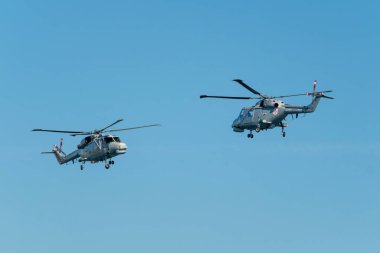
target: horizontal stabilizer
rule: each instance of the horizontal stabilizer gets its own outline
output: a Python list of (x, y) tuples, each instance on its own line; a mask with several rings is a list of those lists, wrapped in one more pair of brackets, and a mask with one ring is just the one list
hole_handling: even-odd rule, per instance
[(327, 96), (323, 94), (324, 95), (320, 96), (328, 99), (335, 99), (333, 97)]

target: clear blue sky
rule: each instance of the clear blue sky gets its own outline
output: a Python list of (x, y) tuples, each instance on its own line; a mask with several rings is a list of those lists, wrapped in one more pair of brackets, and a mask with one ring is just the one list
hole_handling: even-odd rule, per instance
[[(378, 1), (173, 1), (15, 1), (0, 2), (0, 105), (2, 138), (0, 144), (0, 253), (101, 252), (181, 253), (218, 252), (310, 253), (323, 252), (380, 252), (380, 180), (379, 159), (380, 145), (378, 101), (380, 92), (380, 26)], [(320, 89), (333, 89), (335, 100), (323, 100), (315, 113), (295, 120), (288, 119), (287, 138), (282, 138), (278, 129), (259, 134), (252, 140), (232, 131), (230, 125), (242, 107), (251, 104), (245, 101), (199, 100), (199, 94), (246, 96), (248, 92), (230, 80), (239, 77), (261, 92), (272, 95), (304, 92), (311, 89), (313, 80), (317, 78)], [(128, 127), (142, 124), (161, 123), (162, 127), (121, 133), (120, 137), (129, 147), (127, 154), (116, 159), (115, 165), (107, 172), (102, 164), (88, 165), (80, 172), (78, 164), (59, 166), (53, 157), (40, 155), (40, 151), (49, 151), (62, 135), (29, 132), (34, 128), (80, 129), (89, 130), (102, 127), (119, 118), (126, 119), (118, 127)], [(64, 136), (64, 151), (72, 151), (81, 139), (77, 137)], [(286, 103), (307, 104), (311, 98), (286, 99)]]

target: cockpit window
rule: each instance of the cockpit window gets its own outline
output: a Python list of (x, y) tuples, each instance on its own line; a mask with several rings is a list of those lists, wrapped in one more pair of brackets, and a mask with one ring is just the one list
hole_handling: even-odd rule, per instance
[(116, 142), (120, 142), (120, 141), (119, 137), (116, 137), (108, 136), (104, 138), (104, 139), (106, 143)]
[(244, 108), (243, 110), (242, 108), (240, 115), (239, 114), (239, 119), (241, 119), (245, 118), (246, 115), (248, 110)]
[(253, 116), (253, 110), (252, 109), (248, 111), (248, 117), (252, 118)]
[(114, 139), (111, 137), (105, 137), (104, 139), (106, 143), (109, 143), (114, 142)]

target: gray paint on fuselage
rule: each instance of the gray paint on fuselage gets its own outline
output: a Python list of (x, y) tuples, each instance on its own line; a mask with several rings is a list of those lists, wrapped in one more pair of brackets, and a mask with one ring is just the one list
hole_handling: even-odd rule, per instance
[(238, 117), (233, 121), (232, 127), (235, 132), (242, 132), (245, 130), (263, 130), (272, 128), (277, 127), (285, 126), (287, 125), (280, 123), (290, 114), (311, 113), (314, 112), (320, 100), (320, 96), (316, 96), (309, 105), (305, 106), (300, 106), (284, 104), (282, 101), (275, 100), (269, 101), (278, 104), (278, 107), (274, 106), (269, 106), (261, 107), (262, 103), (258, 102), (255, 106), (249, 107), (244, 107), (241, 111)]
[(107, 136), (101, 136), (98, 138), (93, 139), (90, 143), (86, 144), (84, 148), (76, 150), (69, 154), (64, 156), (56, 149), (53, 150), (60, 164), (64, 164), (77, 159), (81, 162), (89, 161), (90, 162), (96, 162), (103, 161), (122, 154), (126, 153), (127, 147), (125, 143), (118, 141), (119, 142), (114, 141), (106, 143), (105, 138), (109, 137), (116, 138), (118, 137), (109, 135)]

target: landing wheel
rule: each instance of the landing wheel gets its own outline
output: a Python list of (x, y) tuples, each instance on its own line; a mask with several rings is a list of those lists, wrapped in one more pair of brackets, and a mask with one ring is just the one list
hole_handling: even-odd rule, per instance
[(105, 166), (105, 169), (109, 169), (110, 167), (109, 163), (108, 165), (107, 163)]
[(112, 161), (112, 166), (114, 163), (114, 161)]
[(256, 128), (255, 130), (257, 133), (260, 132), (261, 129), (260, 128)]
[(83, 170), (84, 169), (84, 165), (80, 165), (80, 170)]
[(286, 135), (285, 131), (284, 130), (284, 126), (283, 122), (280, 122), (281, 129), (282, 133), (282, 136), (285, 137)]
[(253, 138), (255, 136), (251, 133), (246, 136), (249, 138)]

